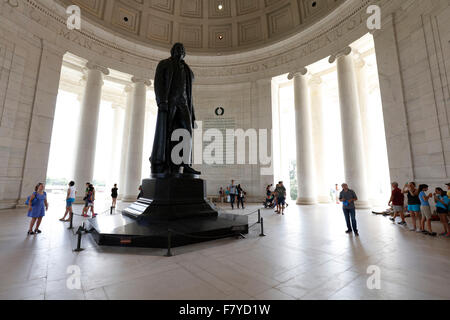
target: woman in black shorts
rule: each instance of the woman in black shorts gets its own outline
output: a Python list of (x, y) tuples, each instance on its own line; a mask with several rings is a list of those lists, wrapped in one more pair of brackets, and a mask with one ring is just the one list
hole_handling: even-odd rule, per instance
[(112, 203), (112, 207), (114, 208), (116, 207), (116, 203), (118, 195), (118, 191), (117, 184), (114, 184), (114, 186), (111, 190)]

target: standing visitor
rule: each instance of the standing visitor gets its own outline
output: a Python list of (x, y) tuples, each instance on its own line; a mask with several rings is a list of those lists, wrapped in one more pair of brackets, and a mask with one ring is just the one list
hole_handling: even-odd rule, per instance
[[(29, 227), (28, 235), (33, 235), (43, 233), (39, 228), (46, 211), (48, 211), (48, 207), (47, 196), (46, 192), (44, 191), (45, 187), (43, 183), (39, 183), (35, 188), (35, 192), (31, 195), (28, 201), (28, 216), (31, 220)], [(36, 229), (33, 232), (33, 228), (36, 223)]]
[(96, 212), (94, 210), (95, 194), (95, 189), (93, 185), (91, 184), (90, 183), (88, 190), (87, 196), (86, 199), (87, 205), (83, 211), (83, 217), (88, 217), (88, 213), (90, 209), (91, 210), (92, 218), (93, 218), (98, 215), (94, 213)]
[(286, 202), (286, 189), (284, 186), (282, 181), (280, 181), (275, 189), (276, 196), (277, 200), (277, 208), (276, 213), (284, 215), (284, 211)]
[(444, 233), (441, 233), (440, 236), (450, 237), (450, 228), (448, 222), (448, 216), (449, 206), (450, 200), (446, 193), (443, 189), (439, 187), (435, 189), (434, 199), (436, 204), (436, 211), (440, 218), (440, 220), (444, 228)]
[(405, 185), (403, 190), (404, 191), (402, 192), (407, 194), (408, 202), (408, 212), (410, 213), (412, 221), (412, 228), (409, 230), (412, 231), (421, 232), (421, 230), (417, 229), (416, 220), (416, 218), (420, 218), (420, 207), (421, 203), (419, 197), (419, 191), (416, 187), (416, 186), (415, 182), (409, 182), (411, 183)]
[(349, 189), (348, 184), (344, 183), (342, 186), (343, 190), (340, 192), (339, 199), (343, 204), (343, 210), (347, 225), (347, 229), (346, 233), (350, 235), (353, 231), (356, 236), (359, 236), (359, 232), (357, 227), (355, 203), (358, 199), (356, 194), (353, 190)]
[[(66, 200), (66, 210), (63, 218), (59, 220), (63, 222), (70, 222), (73, 216), (73, 203), (75, 202), (76, 196), (76, 192), (75, 183), (76, 182), (72, 181), (69, 183), (69, 187), (67, 191)], [(69, 217), (66, 221), (65, 219), (69, 213)]]
[(234, 180), (232, 180), (230, 185), (229, 188), (230, 201), (232, 209), (233, 211), (234, 209), (234, 204), (236, 199), (237, 189), (234, 183)]
[(395, 224), (395, 221), (396, 217), (400, 216), (402, 221), (397, 224), (404, 226), (407, 225), (406, 220), (405, 222), (404, 207), (404, 195), (397, 182), (394, 182), (390, 185), (392, 186), (392, 190), (391, 197), (389, 201), (388, 205), (393, 207), (394, 215), (391, 219)]
[(244, 209), (244, 201), (245, 193), (240, 184), (239, 184), (236, 189), (237, 191), (237, 207), (239, 210), (239, 206), (241, 203), (241, 208)]
[(450, 183), (448, 183), (446, 184), (447, 188), (447, 198), (448, 196), (450, 200)]
[(116, 204), (118, 196), (118, 191), (117, 184), (114, 184), (113, 188), (111, 190), (112, 206), (112, 208), (115, 208), (116, 206)]
[(219, 194), (219, 203), (223, 203), (224, 193), (223, 189), (224, 188), (220, 187)]
[[(419, 186), (419, 197), (421, 204), (420, 210), (421, 210), (422, 217), (421, 222), (420, 224), (422, 233), (427, 234), (431, 236), (436, 236), (436, 234), (432, 230), (431, 222), (432, 214), (430, 205), (428, 200), (433, 196), (430, 192), (430, 194), (425, 193), (428, 191), (428, 185), (424, 184), (423, 184)], [(426, 231), (425, 226), (425, 222), (426, 222), (428, 229), (428, 231)]]

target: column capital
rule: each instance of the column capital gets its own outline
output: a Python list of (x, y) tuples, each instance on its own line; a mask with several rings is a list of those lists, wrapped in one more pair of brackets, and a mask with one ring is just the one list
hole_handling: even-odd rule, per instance
[(152, 81), (147, 79), (136, 77), (132, 77), (131, 81), (132, 81), (133, 84), (143, 83), (146, 86), (150, 86), (152, 85)]
[(90, 62), (87, 62), (85, 66), (85, 70), (97, 70), (101, 72), (105, 75), (109, 75), (110, 73), (109, 69), (105, 67), (99, 65), (89, 61)]
[(291, 80), (295, 77), (298, 76), (304, 76), (308, 74), (308, 69), (304, 67), (303, 67), (298, 70), (299, 71), (294, 71), (288, 74), (288, 79)]
[(340, 50), (334, 54), (331, 55), (329, 59), (329, 63), (334, 63), (339, 57), (346, 56), (351, 54), (353, 49), (349, 46), (346, 47)]

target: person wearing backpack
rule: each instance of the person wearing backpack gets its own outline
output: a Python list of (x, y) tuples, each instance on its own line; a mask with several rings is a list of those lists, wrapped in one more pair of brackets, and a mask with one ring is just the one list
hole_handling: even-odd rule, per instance
[[(45, 191), (44, 192), (45, 187), (43, 183), (39, 183), (35, 188), (35, 192), (31, 195), (28, 201), (28, 217), (32, 218), (30, 224), (29, 228), (28, 235), (33, 235), (43, 233), (39, 229), (42, 219), (45, 215), (45, 213), (48, 209), (47, 195)], [(36, 223), (36, 229), (33, 232), (33, 228)]]
[(450, 228), (448, 224), (448, 219), (447, 215), (448, 215), (450, 199), (448, 198), (447, 194), (443, 189), (439, 187), (435, 189), (434, 198), (436, 205), (436, 211), (440, 218), (440, 220), (444, 228), (444, 233), (440, 234), (440, 236), (449, 237), (450, 237)]

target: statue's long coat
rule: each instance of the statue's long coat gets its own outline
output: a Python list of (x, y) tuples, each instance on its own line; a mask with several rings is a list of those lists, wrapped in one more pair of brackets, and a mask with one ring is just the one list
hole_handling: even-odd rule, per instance
[[(177, 90), (181, 90), (180, 85), (172, 82), (175, 68), (176, 60), (169, 58), (160, 62), (156, 70), (154, 85), (156, 100), (158, 107), (158, 111), (152, 155), (150, 159), (152, 165), (159, 164), (169, 164), (170, 158), (170, 142), (172, 131), (171, 124), (174, 120), (170, 118), (174, 113), (170, 111), (175, 107), (175, 99), (177, 96)], [(189, 110), (191, 115), (191, 124), (193, 129), (195, 125), (195, 116), (192, 95), (192, 84), (194, 80), (194, 75), (192, 71), (186, 63), (183, 61), (186, 74), (187, 101)]]

